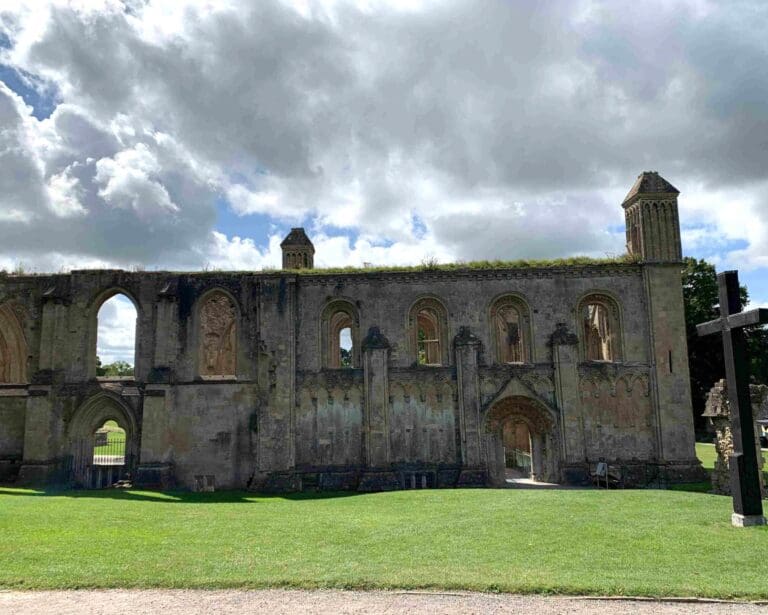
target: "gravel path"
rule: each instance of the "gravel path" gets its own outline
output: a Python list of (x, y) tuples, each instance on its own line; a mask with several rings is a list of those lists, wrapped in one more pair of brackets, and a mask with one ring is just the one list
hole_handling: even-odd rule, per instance
[(134, 614), (159, 613), (163, 615), (262, 612), (274, 615), (293, 613), (334, 614), (379, 613), (410, 613), (436, 615), (447, 613), (497, 613), (566, 614), (572, 615), (591, 614), (619, 615), (633, 613), (660, 615), (675, 614), (718, 614), (749, 615), (768, 612), (768, 606), (742, 603), (680, 602), (637, 601), (605, 599), (601, 600), (561, 597), (524, 596), (459, 592), (442, 593), (397, 591), (343, 591), (321, 590), (316, 591), (270, 590), (251, 591), (229, 590), (214, 591), (198, 590), (82, 590), (36, 592), (0, 591), (0, 613), (31, 614), (37, 615), (45, 613), (88, 615), (129, 613)]

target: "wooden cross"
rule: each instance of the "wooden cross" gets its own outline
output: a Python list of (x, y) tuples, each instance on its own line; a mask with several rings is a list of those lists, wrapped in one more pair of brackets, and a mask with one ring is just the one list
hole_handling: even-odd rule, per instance
[(768, 309), (757, 309), (742, 313), (738, 275), (737, 271), (727, 271), (718, 274), (720, 319), (697, 325), (697, 335), (702, 336), (718, 333), (722, 333), (733, 442), (733, 452), (730, 458), (730, 470), (734, 514), (732, 521), (734, 525), (754, 525), (765, 524), (761, 497), (759, 472), (749, 385), (749, 365), (744, 328), (768, 323)]

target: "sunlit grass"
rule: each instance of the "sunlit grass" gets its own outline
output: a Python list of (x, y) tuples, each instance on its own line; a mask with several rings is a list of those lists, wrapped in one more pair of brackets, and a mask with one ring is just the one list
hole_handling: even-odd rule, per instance
[(437, 588), (585, 594), (676, 595), (768, 597), (768, 528), (737, 529), (730, 526), (731, 500), (725, 497), (669, 491), (613, 490), (556, 491), (518, 490), (432, 490), (369, 494), (265, 496), (241, 492), (203, 494), (120, 491), (44, 493), (18, 489), (0, 489), (0, 586), (19, 588), (105, 587), (250, 587)]

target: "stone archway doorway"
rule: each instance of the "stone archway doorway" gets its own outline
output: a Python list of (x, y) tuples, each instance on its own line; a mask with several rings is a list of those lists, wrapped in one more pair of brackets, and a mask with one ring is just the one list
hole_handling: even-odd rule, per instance
[(523, 396), (510, 396), (497, 401), (488, 411), (485, 423), (487, 437), (488, 467), (490, 481), (493, 486), (504, 486), (508, 477), (524, 477), (539, 482), (558, 482), (558, 465), (556, 435), (556, 420), (552, 412), (540, 402), (532, 398)]
[(70, 479), (74, 486), (87, 489), (96, 489), (109, 487), (121, 480), (130, 480), (138, 460), (138, 430), (133, 410), (119, 398), (109, 394), (101, 393), (88, 400), (77, 410), (69, 427)]

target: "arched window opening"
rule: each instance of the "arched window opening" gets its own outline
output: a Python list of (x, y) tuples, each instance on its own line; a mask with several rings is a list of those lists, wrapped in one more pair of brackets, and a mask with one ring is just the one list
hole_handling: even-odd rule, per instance
[(415, 302), (410, 308), (408, 320), (410, 344), (414, 364), (428, 366), (441, 366), (449, 364), (448, 346), (447, 339), (448, 334), (447, 317), (447, 312), (444, 306), (437, 298), (425, 297)]
[(439, 318), (436, 312), (431, 309), (423, 309), (418, 312), (417, 316), (418, 338), (418, 363), (421, 365), (441, 365), (440, 329)]
[(523, 356), (523, 335), (520, 314), (517, 309), (511, 306), (504, 306), (497, 312), (496, 323), (497, 338), (499, 343), (499, 361), (505, 363), (520, 363), (524, 361)]
[(98, 312), (97, 321), (96, 366), (96, 375), (105, 378), (114, 378), (133, 377), (135, 373), (136, 339), (136, 328), (137, 312), (133, 303), (125, 294), (116, 294), (102, 304)]
[(335, 300), (326, 307), (321, 318), (323, 366), (330, 369), (351, 368), (359, 367), (360, 362), (358, 344), (358, 319), (356, 310), (353, 304), (345, 300)]
[(531, 474), (531, 435), (527, 423), (520, 421), (507, 421), (503, 426), (502, 433), (506, 471), (506, 478), (530, 478)]
[(583, 355), (586, 361), (612, 362), (619, 360), (621, 355), (618, 310), (611, 298), (600, 296), (592, 296), (587, 298), (581, 303), (580, 316), (582, 323), (582, 333)]
[(199, 310), (199, 372), (202, 377), (223, 376), (234, 377), (236, 373), (237, 329), (237, 312), (235, 304), (226, 293), (219, 291), (214, 291), (204, 298)]
[(506, 296), (498, 299), (491, 306), (490, 318), (492, 327), (492, 334), (496, 360), (500, 363), (524, 363), (530, 361), (529, 342), (529, 314), (527, 306), (523, 300), (515, 296)]

